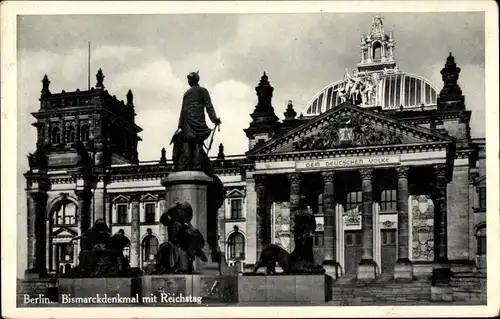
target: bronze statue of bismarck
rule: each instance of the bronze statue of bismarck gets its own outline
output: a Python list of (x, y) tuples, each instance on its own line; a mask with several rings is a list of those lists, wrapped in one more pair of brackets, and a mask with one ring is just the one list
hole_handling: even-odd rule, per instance
[(172, 139), (173, 146), (173, 154), (174, 170), (179, 171), (193, 170), (196, 171), (205, 171), (208, 159), (207, 155), (203, 148), (204, 142), (210, 135), (212, 131), (206, 124), (205, 114), (205, 110), (213, 123), (218, 126), (221, 122), (217, 116), (207, 89), (199, 85), (200, 78), (198, 72), (192, 72), (187, 77), (188, 83), (190, 87), (185, 93), (183, 97), (183, 102), (177, 130)]

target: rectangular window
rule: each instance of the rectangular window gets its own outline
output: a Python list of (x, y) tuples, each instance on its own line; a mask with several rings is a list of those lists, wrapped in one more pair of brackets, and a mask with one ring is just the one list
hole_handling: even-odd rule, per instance
[(145, 222), (148, 223), (154, 223), (156, 218), (156, 214), (155, 209), (156, 204), (154, 203), (146, 203), (145, 206)]
[(346, 232), (346, 244), (347, 246), (351, 246), (362, 245), (362, 232), (360, 231), (349, 231), (351, 232)]
[(116, 206), (117, 212), (117, 223), (120, 224), (124, 224), (128, 223), (128, 209), (127, 204), (119, 204)]
[(392, 230), (382, 230), (381, 233), (382, 241), (382, 245), (396, 245), (396, 231)]
[(355, 208), (361, 205), (362, 201), (362, 192), (360, 191), (356, 191), (358, 192), (351, 192), (347, 194), (346, 206), (346, 210), (350, 210)]
[(485, 188), (484, 186), (479, 188), (479, 208), (482, 209), (486, 209), (486, 186)]
[(243, 218), (242, 205), (242, 199), (231, 199), (230, 203), (231, 209), (231, 219), (239, 219)]
[(380, 208), (382, 212), (391, 211), (396, 211), (397, 209), (397, 191), (395, 190), (382, 190), (381, 196), (380, 207)]

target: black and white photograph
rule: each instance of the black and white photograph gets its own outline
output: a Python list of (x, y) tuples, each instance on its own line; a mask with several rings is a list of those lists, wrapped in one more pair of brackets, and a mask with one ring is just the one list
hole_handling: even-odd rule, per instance
[(499, 312), (498, 119), (498, 9), (494, 1), (245, 2), (82, 2), (4, 1), (2, 5), (2, 195), (2, 299), (10, 302), (5, 318), (186, 317), (315, 316), (492, 316)]

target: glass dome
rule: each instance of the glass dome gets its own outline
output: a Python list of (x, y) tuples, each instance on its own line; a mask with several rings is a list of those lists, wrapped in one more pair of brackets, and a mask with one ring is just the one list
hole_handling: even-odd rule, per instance
[[(374, 99), (372, 103), (361, 105), (364, 106), (380, 106), (384, 109), (396, 109), (401, 107), (405, 108), (421, 106), (435, 105), (437, 100), (437, 92), (436, 88), (431, 82), (424, 78), (414, 74), (399, 72), (390, 74), (379, 74), (380, 80), (375, 90)], [(314, 97), (308, 104), (303, 113), (306, 116), (317, 115), (326, 111), (342, 103), (338, 90), (344, 82), (341, 80), (328, 85), (319, 92)]]

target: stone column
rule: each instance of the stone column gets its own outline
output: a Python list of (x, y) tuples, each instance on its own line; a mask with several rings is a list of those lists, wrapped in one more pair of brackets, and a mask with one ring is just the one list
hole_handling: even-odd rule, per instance
[(257, 197), (257, 210), (256, 219), (257, 241), (257, 246), (256, 253), (257, 255), (256, 260), (258, 261), (260, 257), (260, 254), (265, 246), (268, 244), (267, 235), (267, 228), (271, 226), (267, 224), (267, 207), (265, 190), (266, 188), (266, 175), (254, 175), (255, 185), (255, 189)]
[(434, 201), (435, 206), (434, 229), (434, 259), (433, 280), (433, 284), (447, 284), (451, 276), (450, 267), (448, 263), (447, 248), (447, 171), (447, 167), (442, 164), (440, 165), (435, 165), (434, 167), (436, 179)]
[(139, 201), (140, 199), (138, 194), (134, 194), (131, 198), (131, 233), (130, 256), (130, 267), (141, 267), (140, 260), (140, 251), (141, 247), (140, 238), (140, 225), (139, 221), (140, 217), (140, 205)]
[(47, 244), (48, 240), (46, 232), (46, 208), (48, 195), (44, 192), (38, 192), (28, 193), (28, 221), (28, 271), (31, 273), (45, 274), (47, 270), (46, 266), (48, 250)]
[(334, 171), (326, 171), (321, 173), (324, 185), (323, 198), (324, 228), (324, 255), (323, 266), (329, 275), (336, 279), (338, 276), (338, 263), (336, 259), (336, 219), (335, 212), (336, 206), (334, 188), (334, 181), (335, 175)]
[(395, 265), (394, 274), (394, 279), (400, 279), (413, 280), (413, 269), (412, 264), (409, 258), (409, 227), (408, 204), (408, 175), (409, 167), (405, 166), (395, 168), (398, 176), (398, 188), (397, 193), (398, 199), (397, 203), (398, 217), (397, 227), (398, 241), (398, 259)]
[(35, 228), (37, 212), (37, 193), (27, 193), (27, 269), (30, 270), (34, 269), (35, 262), (36, 258), (35, 247), (36, 243)]
[(106, 194), (105, 197), (105, 211), (104, 216), (106, 224), (111, 228), (112, 218), (112, 205), (111, 194)]
[[(166, 196), (164, 192), (163, 192), (158, 195), (158, 200), (159, 212), (160, 218), (166, 212), (167, 208), (166, 200)], [(160, 244), (168, 241), (168, 227), (160, 223), (159, 227), (160, 229)]]
[(369, 168), (361, 169), (360, 172), (362, 183), (362, 225), (363, 241), (362, 245), (363, 249), (363, 256), (358, 268), (358, 273), (357, 275), (358, 279), (374, 279), (376, 275), (376, 265), (373, 259), (373, 205), (372, 182), (373, 169)]
[(299, 209), (301, 189), (300, 191), (300, 174), (296, 173), (291, 174), (287, 175), (290, 185), (290, 209), (289, 216), (290, 238), (290, 252), (294, 251), (295, 246), (293, 234), (292, 230), (294, 226), (294, 219)]
[(77, 217), (80, 234), (82, 234), (86, 231), (91, 227), (91, 217), (92, 219), (90, 208), (91, 208), (92, 192), (89, 188), (83, 188), (81, 189), (76, 189), (75, 193), (78, 199), (78, 212)]

